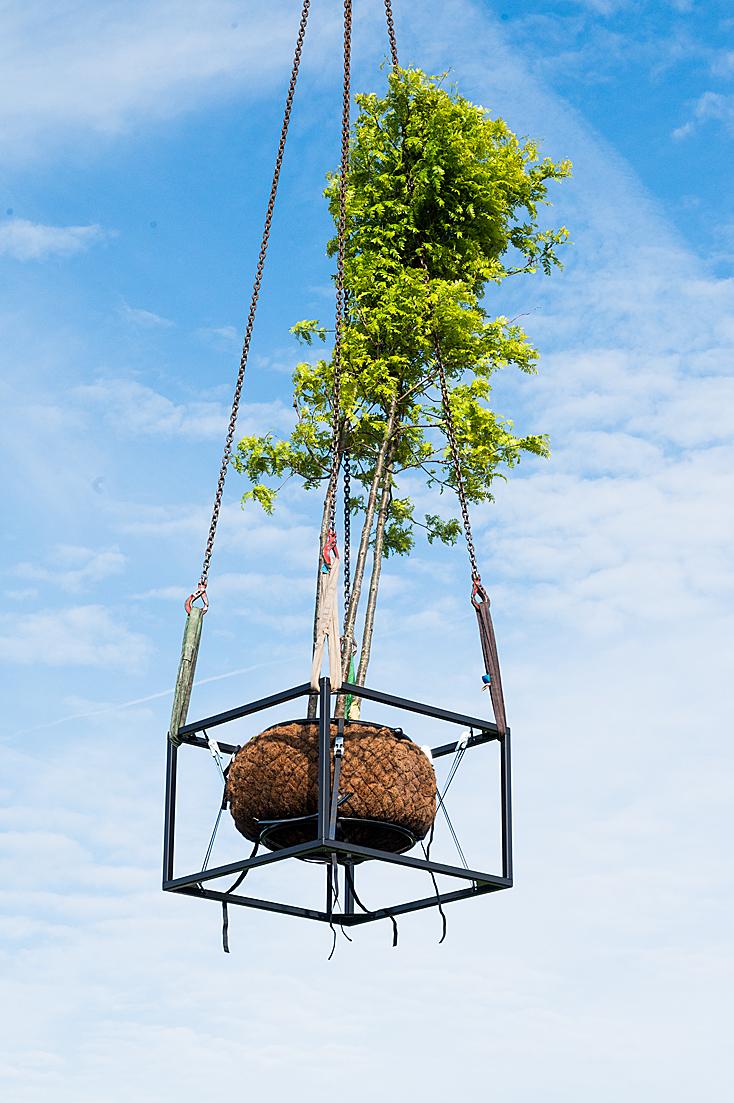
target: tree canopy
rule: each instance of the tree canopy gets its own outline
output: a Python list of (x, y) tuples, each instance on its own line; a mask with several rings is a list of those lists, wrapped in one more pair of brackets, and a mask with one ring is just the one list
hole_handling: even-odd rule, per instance
[[(417, 69), (398, 69), (390, 73), (387, 93), (357, 95), (358, 113), (351, 142), (346, 202), (345, 284), (347, 292), (342, 347), (342, 375), (339, 447), (348, 452), (357, 489), (350, 508), (362, 518), (362, 534), (344, 636), (353, 639), (366, 561), (371, 548), (372, 569), (359, 674), (366, 670), (382, 557), (412, 551), (418, 527), (432, 540), (454, 543), (461, 529), (454, 517), (431, 513), (418, 518), (410, 494), (400, 494), (401, 476), (420, 475), (428, 488), (456, 489), (445, 433), (445, 419), (437, 384), (436, 340), (445, 366), (467, 498), (475, 503), (492, 498), (492, 480), (517, 464), (523, 453), (547, 455), (549, 445), (544, 434), (515, 435), (512, 422), (491, 408), (491, 377), (504, 366), (534, 373), (538, 355), (521, 326), (489, 311), (490, 287), (516, 275), (552, 271), (568, 235), (565, 228), (541, 228), (538, 209), (548, 203), (548, 184), (569, 175), (570, 163), (540, 156), (536, 142), (519, 139), (503, 121)], [(278, 485), (294, 475), (309, 489), (329, 480), (334, 359), (326, 355), (296, 364), (292, 380), (296, 423), (287, 439), (268, 434), (241, 439), (233, 463), (251, 484), (243, 499), (255, 498), (268, 513), (275, 507)], [(328, 341), (329, 331), (314, 318), (297, 322), (292, 331), (306, 348)], [(330, 175), (325, 195), (337, 221), (339, 177)], [(337, 251), (335, 238), (327, 246), (331, 256)]]

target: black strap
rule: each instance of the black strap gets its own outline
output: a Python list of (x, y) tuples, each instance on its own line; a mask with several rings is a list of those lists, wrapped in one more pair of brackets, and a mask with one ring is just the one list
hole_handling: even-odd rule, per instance
[[(366, 908), (356, 892), (351, 867), (347, 864), (345, 867), (345, 876), (349, 886), (351, 894), (354, 900), (364, 913), (370, 915), (374, 915), (374, 912)], [(393, 914), (387, 909), (383, 909), (390, 920), (393, 928), (393, 940), (392, 944), (393, 948), (398, 947), (398, 927), (397, 922)]]
[[(438, 885), (433, 871), (429, 870), (436, 897), (437, 907), (442, 920), (442, 934), (439, 941), (439, 945), (443, 943), (447, 934), (447, 921), (445, 913), (442, 906)], [(432, 823), (427, 846), (421, 843), (421, 847), (423, 851), (426, 861), (430, 861), (430, 850), (434, 837), (435, 821)]]
[(228, 936), (228, 915), (227, 902), (222, 900), (222, 913), (223, 917), (222, 928), (222, 935), (223, 951), (228, 954), (230, 954)]
[[(222, 937), (223, 951), (230, 954), (228, 935), (228, 929), (229, 925), (227, 901), (223, 899), (222, 904)], [(241, 884), (249, 871), (248, 867), (239, 874), (235, 881), (227, 891), (227, 894), (233, 893)], [(248, 860), (254, 858), (259, 850), (260, 840), (258, 839), (255, 843), (253, 849), (250, 854)]]
[(332, 936), (332, 946), (329, 954), (327, 960), (331, 961), (334, 955), (336, 949), (337, 939), (336, 931), (333, 920), (334, 909), (338, 902), (339, 897), (338, 886), (338, 871), (336, 855), (332, 853), (330, 857), (330, 863), (327, 867), (327, 876), (329, 903), (328, 921)]

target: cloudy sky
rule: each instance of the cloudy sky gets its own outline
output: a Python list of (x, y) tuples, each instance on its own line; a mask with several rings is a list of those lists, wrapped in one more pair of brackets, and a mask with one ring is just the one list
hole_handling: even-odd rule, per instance
[[(484, 578), (492, 592), (514, 742), (517, 887), (511, 892), (452, 907), (446, 944), (433, 914), (404, 919), (395, 951), (387, 923), (364, 929), (327, 964), (329, 930), (245, 911), (231, 917), (231, 956), (221, 954), (218, 907), (159, 893), (165, 735), (183, 620), (182, 601), (197, 580), (298, 15), (295, 0), (6, 3), (0, 4), (0, 324), (4, 525), (0, 651), (5, 682), (0, 784), (0, 1088), (13, 1103), (193, 1100), (233, 1091), (307, 1103), (344, 1089), (356, 1103), (408, 1093), (432, 1103), (487, 1089), (515, 1103), (724, 1098), (732, 1007), (731, 739), (734, 273), (734, 13), (726, 0), (395, 0), (402, 62), (451, 73), (463, 92), (574, 165), (574, 179), (556, 187), (554, 217), (572, 231), (565, 272), (496, 294), (496, 312), (518, 314), (544, 354), (539, 377), (497, 379), (496, 406), (520, 427), (551, 434), (553, 459), (526, 465), (475, 518)], [(203, 715), (306, 679), (318, 502), (289, 487), (273, 520), (240, 508), (236, 475), (227, 487), (192, 715)], [(338, 4), (315, 0), (239, 430), (288, 429), (293, 321), (333, 317), (321, 179), (338, 158)], [(479, 713), (481, 664), (463, 554), (420, 547), (414, 561), (389, 563), (371, 684)], [(466, 756), (451, 807), (472, 865), (495, 864), (495, 758), (486, 748)], [(181, 869), (201, 861), (220, 794), (211, 758), (190, 750), (182, 759)], [(379, 0), (356, 0), (355, 87), (381, 88), (386, 47)], [(303, 870), (262, 876), (263, 892), (320, 891)], [(224, 861), (243, 852), (235, 832), (225, 823), (214, 856)], [(422, 743), (446, 733), (418, 720), (409, 731)], [(389, 886), (397, 897), (428, 891), (421, 880)], [(389, 887), (364, 877), (373, 899)]]

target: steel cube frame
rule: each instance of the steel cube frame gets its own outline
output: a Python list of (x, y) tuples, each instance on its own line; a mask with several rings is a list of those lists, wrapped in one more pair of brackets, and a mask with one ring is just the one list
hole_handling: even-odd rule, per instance
[[(174, 877), (174, 858), (178, 746), (168, 739), (166, 777), (162, 887), (164, 891), (351, 927), (509, 888), (513, 886), (510, 731), (501, 733), (495, 723), (345, 682), (338, 691), (332, 691), (328, 677), (322, 677), (319, 684), (319, 739), (317, 836), (314, 840), (183, 876)], [(502, 876), (339, 841), (330, 830), (329, 813), (331, 798), (331, 698), (340, 695), (349, 695), (469, 728), (474, 732), (466, 742), (467, 749), (495, 740), (500, 744), (500, 773)], [(343, 912), (331, 912), (329, 887), (325, 911), (205, 887), (215, 881), (292, 858), (323, 857), (335, 855), (348, 863), (349, 856), (378, 861), (470, 882), (460, 889), (364, 912), (356, 912), (348, 877)], [(179, 727), (178, 736), (181, 745), (209, 749), (208, 740), (199, 733), (314, 693), (309, 682), (212, 716)], [(432, 748), (433, 759), (454, 753), (457, 747), (456, 741)], [(238, 747), (219, 742), (221, 751), (233, 755)], [(354, 864), (349, 867), (354, 878)]]

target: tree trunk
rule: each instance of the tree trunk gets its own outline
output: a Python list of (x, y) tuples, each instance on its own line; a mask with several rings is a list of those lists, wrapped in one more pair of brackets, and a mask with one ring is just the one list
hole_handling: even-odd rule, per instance
[(368, 497), (358, 553), (355, 563), (350, 601), (344, 625), (344, 659), (345, 663), (344, 678), (348, 677), (349, 663), (358, 608), (362, 590), (364, 575), (379, 491), (384, 478), (385, 462), (395, 425), (397, 406), (397, 398), (393, 398), (389, 412), (384, 438), (379, 451)]
[[(348, 681), (356, 621), (362, 589), (367, 558), (380, 489), (384, 479), (385, 465), (386, 458), (391, 447), (391, 440), (395, 426), (398, 398), (392, 398), (382, 443), (380, 447), (370, 488), (354, 571), (349, 606), (346, 613), (342, 642), (343, 660), (343, 680)], [(345, 715), (347, 698), (343, 695), (338, 698), (335, 714), (339, 718)], [(356, 706), (353, 701), (352, 710)]]
[[(320, 576), (322, 561), (322, 553), (327, 535), (329, 519), (329, 497), (328, 492), (324, 503), (321, 526), (317, 568), (313, 631), (313, 648), (316, 648), (316, 634), (319, 614)], [(307, 716), (310, 720), (316, 718), (318, 706), (318, 695), (313, 693), (309, 697)]]
[[(360, 660), (355, 684), (364, 685), (370, 657), (384, 548), (384, 537), (392, 494), (392, 458), (389, 456), (385, 469), (385, 473), (382, 485), (380, 503), (375, 533), (373, 561), (363, 633)], [(355, 719), (359, 718), (361, 707), (361, 699), (355, 699), (350, 714)]]

